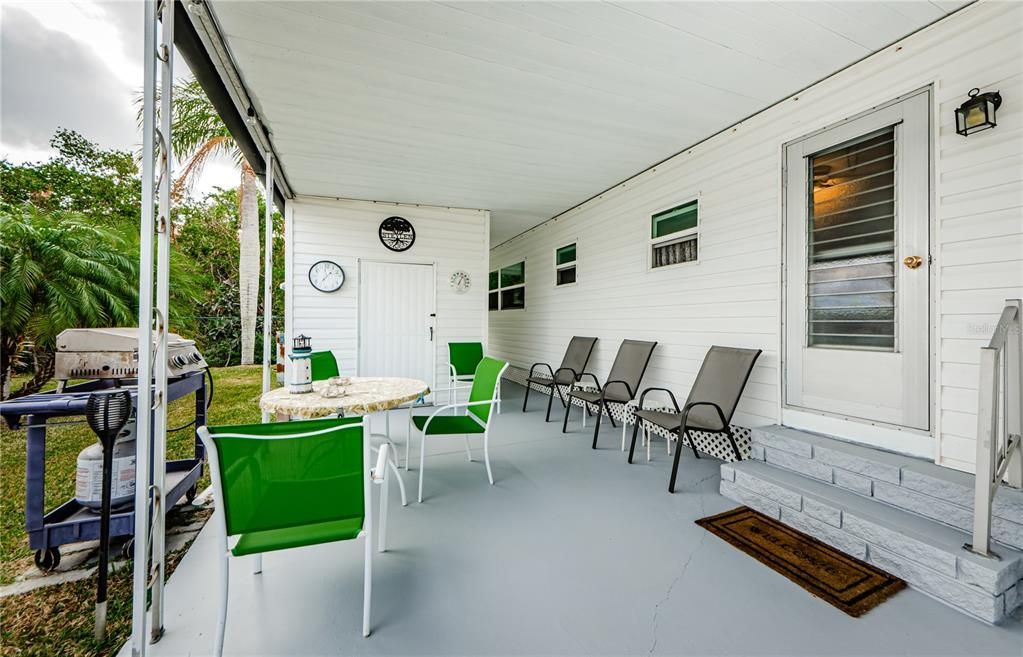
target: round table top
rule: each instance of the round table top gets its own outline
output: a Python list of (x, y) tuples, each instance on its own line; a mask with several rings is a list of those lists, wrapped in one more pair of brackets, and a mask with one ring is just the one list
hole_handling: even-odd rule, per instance
[(266, 412), (307, 419), (333, 415), (341, 411), (346, 415), (362, 415), (389, 410), (412, 401), (430, 392), (428, 385), (422, 380), (394, 377), (351, 377), (344, 396), (336, 397), (325, 397), (322, 393), (329, 383), (325, 380), (313, 382), (313, 393), (291, 394), (286, 386), (269, 391), (260, 397), (260, 409)]

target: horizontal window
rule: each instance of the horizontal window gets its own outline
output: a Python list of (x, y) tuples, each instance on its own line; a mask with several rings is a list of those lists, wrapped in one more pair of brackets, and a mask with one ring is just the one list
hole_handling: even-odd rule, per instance
[(500, 269), (500, 287), (503, 288), (524, 283), (525, 279), (525, 263), (522, 262)]
[(556, 285), (563, 285), (572, 284), (576, 282), (576, 270), (575, 266), (562, 268), (557, 270), (556, 279)]
[(698, 261), (698, 246), (699, 204), (696, 199), (656, 213), (651, 216), (650, 267), (656, 268)]
[(655, 239), (665, 237), (681, 231), (696, 228), (698, 223), (698, 201), (694, 200), (657, 213), (652, 216), (651, 237)]
[(525, 309), (525, 262), (523, 261), (489, 273), (488, 309), (491, 311), (517, 309)]

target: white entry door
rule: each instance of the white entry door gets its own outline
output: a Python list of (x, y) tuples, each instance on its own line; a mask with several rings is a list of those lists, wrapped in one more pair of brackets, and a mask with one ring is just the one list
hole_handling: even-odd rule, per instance
[(925, 430), (930, 428), (929, 395), (929, 92), (924, 91), (786, 146), (785, 279), (785, 400), (786, 406)]
[(359, 376), (393, 376), (420, 379), (433, 386), (435, 345), (434, 338), (434, 311), (435, 288), (434, 267), (430, 265), (361, 261), (359, 273), (360, 301), (359, 305), (360, 323), (360, 349)]

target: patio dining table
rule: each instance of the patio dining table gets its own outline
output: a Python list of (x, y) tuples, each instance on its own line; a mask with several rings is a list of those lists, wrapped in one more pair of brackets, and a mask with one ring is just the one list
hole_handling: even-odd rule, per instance
[(279, 421), (294, 418), (309, 419), (339, 414), (348, 415), (366, 415), (391, 410), (425, 396), (431, 391), (429, 387), (423, 380), (395, 377), (351, 377), (341, 396), (331, 397), (325, 394), (329, 382), (325, 380), (313, 382), (313, 391), (308, 393), (290, 393), (287, 387), (278, 388), (261, 395), (260, 408), (265, 412), (276, 415)]
[[(403, 506), (407, 506), (407, 497), (404, 483), (399, 470), (396, 451), (390, 440), (389, 416), (387, 412), (423, 398), (431, 392), (428, 384), (421, 380), (397, 377), (349, 377), (339, 396), (328, 396), (329, 380), (313, 381), (313, 392), (303, 393), (291, 393), (286, 386), (275, 389), (261, 395), (259, 404), (262, 411), (275, 416), (278, 421), (287, 421), (291, 419), (310, 419), (335, 415), (363, 415), (369, 420), (374, 414), (385, 413), (385, 433), (370, 433), (371, 438), (378, 438), (391, 445), (389, 465), (397, 480)], [(408, 456), (406, 443), (406, 461)]]

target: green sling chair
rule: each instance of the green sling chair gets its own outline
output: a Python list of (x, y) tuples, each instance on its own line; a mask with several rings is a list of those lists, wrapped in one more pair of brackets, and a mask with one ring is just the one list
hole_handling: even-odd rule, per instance
[[(418, 500), (421, 504), (423, 497), (423, 482), (425, 462), (426, 436), (464, 434), (466, 453), (469, 461), (472, 460), (469, 438), (469, 434), (483, 434), (484, 460), (490, 485), (494, 483), (489, 457), (489, 433), (492, 417), (492, 406), (500, 402), (498, 392), (501, 378), (509, 363), (484, 356), (476, 369), (472, 381), (472, 385), (467, 402), (447, 404), (438, 408), (430, 415), (410, 415), (410, 425), (415, 427), (421, 434), (418, 492)], [(446, 410), (465, 408), (465, 415), (442, 415)]]
[[(483, 343), (478, 342), (452, 342), (448, 344), (449, 358), (449, 386), (450, 402), (458, 403), (457, 390), (468, 389), (471, 385), (477, 368), (484, 357)], [(501, 408), (499, 387), (497, 399), (498, 414)], [(458, 386), (459, 383), (469, 384), (464, 386)]]
[(312, 380), (317, 381), (325, 380), (339, 375), (339, 370), (337, 360), (332, 351), (317, 351), (310, 354), (310, 360)]
[(247, 425), (199, 427), (198, 433), (208, 453), (216, 507), (213, 521), (218, 537), (220, 565), (220, 606), (213, 654), (222, 656), (228, 603), (229, 558), (255, 554), (255, 573), (262, 572), (261, 555), (266, 552), (361, 538), (365, 539), (364, 568), (363, 636), (370, 634), (370, 619), (373, 521), (368, 505), (371, 498), (370, 483), (382, 484), (378, 549), (385, 551), (387, 496), (387, 443), (380, 448), (374, 469), (370, 470), (371, 449), (361, 416)]

